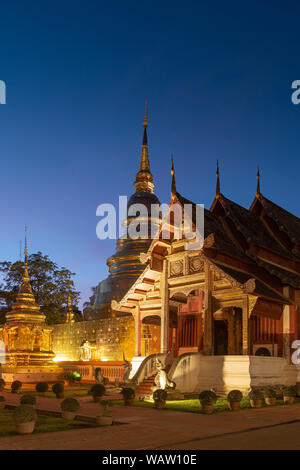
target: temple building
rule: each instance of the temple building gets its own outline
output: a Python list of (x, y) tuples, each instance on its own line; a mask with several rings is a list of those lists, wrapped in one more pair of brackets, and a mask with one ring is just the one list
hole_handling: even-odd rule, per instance
[[(86, 340), (95, 346), (91, 357), (105, 372), (106, 377), (115, 377), (115, 367), (122, 368), (124, 355), (132, 364), (130, 380), (140, 395), (150, 394), (149, 384), (157, 372), (158, 359), (168, 371), (169, 380), (176, 383), (176, 390), (183, 393), (195, 393), (212, 387), (222, 394), (237, 388), (245, 392), (250, 386), (280, 384), (294, 384), (300, 380), (300, 371), (298, 353), (294, 341), (300, 339), (300, 219), (265, 197), (260, 190), (260, 174), (258, 169), (256, 194), (251, 205), (248, 209), (229, 199), (221, 191), (218, 163), (215, 197), (209, 210), (203, 209), (203, 231), (197, 224), (198, 206), (177, 191), (174, 166), (172, 161), (171, 198), (166, 212), (162, 218), (159, 213), (153, 221), (148, 215), (146, 222), (148, 228), (154, 223), (157, 229), (156, 236), (146, 239), (132, 239), (128, 236), (118, 240), (116, 253), (108, 260), (110, 276), (98, 285), (93, 304), (85, 310), (85, 322), (54, 325), (54, 352), (65, 361), (78, 361), (80, 345)], [(125, 229), (134, 217), (129, 209), (137, 202), (143, 202), (149, 210), (159, 201), (153, 192), (154, 186), (149, 164), (147, 134), (147, 114), (145, 114), (144, 131), (140, 169), (135, 180), (135, 192), (128, 202), (128, 216), (124, 223)], [(190, 237), (184, 232), (179, 236), (182, 220), (187, 221), (194, 239), (203, 241), (192, 249)], [(88, 377), (94, 377), (94, 364), (80, 364), (77, 369)], [(175, 215), (179, 211), (183, 217), (178, 221)]]
[[(113, 309), (132, 314), (135, 322), (135, 355), (133, 359), (133, 375), (139, 369), (138, 376), (143, 376), (141, 369), (146, 367), (150, 339), (145, 334), (145, 329), (155, 325), (160, 331), (156, 342), (151, 342), (151, 354), (157, 354), (162, 358), (171, 357), (170, 379), (175, 381), (180, 391), (189, 392), (200, 390), (204, 387), (213, 387), (222, 391), (235, 387), (245, 389), (251, 385), (296, 382), (300, 371), (291, 361), (293, 341), (300, 337), (300, 220), (262, 195), (260, 189), (260, 175), (258, 170), (256, 195), (249, 210), (225, 197), (220, 190), (219, 168), (217, 166), (217, 181), (215, 198), (209, 211), (204, 209), (204, 244), (199, 250), (188, 250), (186, 238), (176, 238), (176, 226), (170, 222), (170, 214), (162, 220), (158, 238), (153, 240), (147, 252), (140, 257), (145, 266), (143, 272), (119, 302), (113, 302)], [(186, 207), (191, 206), (192, 222), (195, 231), (196, 204), (182, 196), (176, 189), (174, 170), (172, 167), (172, 187), (169, 213), (179, 205), (184, 213)], [(164, 226), (171, 230), (171, 238), (163, 238)]]
[(153, 211), (151, 216), (151, 208), (160, 205), (158, 198), (154, 193), (154, 184), (149, 162), (147, 129), (148, 125), (147, 118), (147, 101), (143, 125), (144, 129), (139, 171), (136, 175), (136, 179), (134, 183), (135, 192), (129, 199), (127, 207), (127, 218), (123, 223), (125, 234), (116, 242), (116, 252), (106, 261), (109, 268), (109, 276), (104, 280), (100, 282), (96, 288), (95, 293), (90, 299), (90, 305), (84, 311), (84, 318), (88, 320), (112, 316), (111, 300), (120, 300), (133, 283), (143, 271), (143, 266), (140, 262), (140, 253), (148, 250), (149, 246), (151, 242), (151, 238), (144, 239), (140, 238), (136, 239), (126, 236), (127, 228), (129, 224), (135, 216), (131, 214), (131, 209), (137, 204), (142, 204), (148, 208), (148, 218), (142, 222), (146, 225), (146, 232), (150, 234), (156, 231), (159, 223), (160, 215), (159, 211)]
[(23, 280), (11, 311), (6, 314), (6, 323), (0, 326), (0, 340), (5, 344), (5, 351), (1, 351), (1, 366), (2, 378), (9, 383), (15, 380), (19, 380), (25, 383), (34, 383), (43, 380), (56, 380), (61, 370), (53, 361), (55, 354), (52, 349), (52, 340), (53, 328), (45, 323), (45, 315), (40, 312), (40, 307), (36, 303), (33, 295), (28, 272), (27, 245), (27, 239), (25, 234), (25, 256)]

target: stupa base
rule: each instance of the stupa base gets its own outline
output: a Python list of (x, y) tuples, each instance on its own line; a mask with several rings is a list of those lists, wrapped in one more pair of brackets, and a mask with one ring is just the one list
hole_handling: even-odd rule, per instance
[(48, 383), (55, 382), (58, 380), (63, 371), (63, 369), (55, 365), (53, 366), (22, 366), (12, 367), (3, 365), (1, 370), (3, 378), (7, 384), (11, 384), (13, 381), (18, 380), (25, 384), (35, 384), (43, 381)]

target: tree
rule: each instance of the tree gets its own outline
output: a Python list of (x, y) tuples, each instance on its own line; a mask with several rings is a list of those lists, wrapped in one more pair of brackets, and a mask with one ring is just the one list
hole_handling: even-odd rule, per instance
[[(61, 323), (63, 319), (62, 313), (65, 311), (69, 292), (69, 276), (74, 275), (67, 269), (63, 267), (59, 268), (56, 263), (50, 260), (48, 256), (39, 252), (28, 256), (28, 270), (33, 293), (37, 302), (41, 308), (41, 312), (46, 315), (46, 322), (49, 324)], [(5, 292), (6, 303), (6, 307), (0, 311), (0, 323), (3, 323), (3, 318), (15, 300), (20, 286), (22, 282), (24, 270), (24, 263), (20, 261), (13, 263), (5, 261), (0, 263), (0, 274), (2, 272), (3, 282), (0, 286), (0, 291)], [(70, 280), (70, 293), (72, 305), (74, 305), (74, 310), (78, 312), (77, 306), (78, 304), (80, 293), (74, 289), (74, 283)], [(79, 316), (75, 314), (75, 319), (80, 320)]]

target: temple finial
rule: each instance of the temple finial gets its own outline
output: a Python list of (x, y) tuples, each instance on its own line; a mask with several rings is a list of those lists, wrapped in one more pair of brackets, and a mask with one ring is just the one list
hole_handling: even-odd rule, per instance
[(143, 124), (144, 129), (142, 145), (142, 149), (140, 163), (139, 171), (136, 176), (136, 180), (134, 184), (136, 192), (139, 191), (144, 191), (153, 193), (154, 186), (153, 181), (153, 177), (151, 173), (150, 168), (148, 150), (147, 125), (148, 126), (147, 114), (148, 110), (148, 100), (146, 100), (145, 107), (145, 112)]
[(24, 281), (28, 281), (29, 280), (28, 267), (28, 257), (27, 240), (27, 223), (25, 226), (25, 237), (24, 254), (24, 273), (23, 277)]
[(216, 175), (217, 179), (216, 186), (216, 197), (218, 198), (220, 195), (221, 194), (220, 189), (220, 181), (219, 168), (218, 159), (217, 162), (217, 166)]
[(260, 194), (260, 171), (259, 166), (258, 164), (257, 171), (257, 181), (256, 196), (257, 198)]
[(171, 169), (172, 180), (171, 191), (171, 197), (174, 198), (176, 194), (176, 187), (175, 174), (174, 165), (173, 156), (172, 154), (171, 159), (172, 164)]
[(145, 128), (147, 128), (148, 124), (147, 119), (147, 111), (148, 99), (146, 99), (145, 106), (145, 112), (143, 126)]

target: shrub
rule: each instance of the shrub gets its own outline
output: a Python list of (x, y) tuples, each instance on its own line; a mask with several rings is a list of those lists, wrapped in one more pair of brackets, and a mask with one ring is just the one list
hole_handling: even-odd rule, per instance
[(6, 401), (6, 400), (4, 396), (0, 396), (0, 402), (2, 402)]
[(264, 390), (264, 397), (267, 398), (275, 398), (277, 397), (276, 390), (274, 388), (270, 387), (269, 387), (265, 389)]
[(26, 423), (29, 422), (36, 421), (37, 417), (37, 413), (36, 413), (35, 409), (30, 406), (26, 405), (21, 405), (14, 409), (13, 415), (14, 421), (18, 424)]
[(216, 402), (217, 398), (217, 396), (213, 391), (209, 390), (205, 390), (200, 393), (199, 398), (201, 405), (212, 405)]
[(262, 390), (258, 389), (251, 389), (249, 393), (249, 399), (252, 400), (262, 400), (264, 398), (264, 394), (263, 394)]
[(49, 388), (48, 383), (44, 382), (40, 382), (36, 384), (36, 391), (39, 393), (43, 393), (47, 392)]
[(153, 399), (154, 401), (165, 402), (167, 398), (167, 392), (165, 390), (161, 389), (158, 389), (154, 391), (153, 395)]
[(56, 383), (52, 386), (52, 390), (55, 395), (60, 394), (64, 392), (64, 384), (59, 382), (57, 383)]
[(100, 384), (94, 384), (91, 388), (90, 390), (90, 394), (97, 397), (102, 397), (105, 393), (106, 389), (105, 389), (104, 385)]
[(113, 402), (110, 400), (102, 400), (101, 399), (100, 404), (103, 408), (103, 416), (110, 416), (111, 414), (111, 410), (110, 410), (113, 406)]
[(135, 398), (135, 393), (133, 389), (132, 388), (124, 387), (126, 388), (122, 388), (121, 392), (125, 400), (130, 400)]
[(24, 394), (26, 395), (22, 395), (20, 400), (20, 404), (25, 405), (34, 405), (36, 404), (36, 400), (35, 396), (28, 394)]
[(4, 379), (1, 378), (0, 381), (0, 391), (3, 391), (5, 387), (6, 383)]
[(11, 385), (11, 391), (12, 393), (16, 393), (20, 390), (22, 386), (22, 382), (21, 382), (17, 380), (15, 381), (13, 381)]
[(286, 386), (283, 392), (283, 396), (286, 397), (295, 397), (296, 395), (296, 391), (295, 386), (288, 386), (287, 388)]
[(61, 406), (62, 411), (71, 412), (75, 412), (79, 410), (80, 406), (79, 402), (76, 399), (72, 398), (67, 398), (62, 401)]
[(243, 396), (242, 392), (239, 390), (233, 390), (228, 393), (227, 398), (228, 402), (240, 402), (242, 400)]

